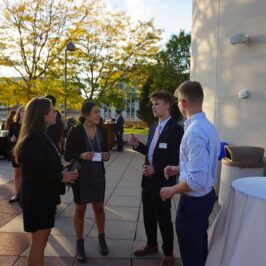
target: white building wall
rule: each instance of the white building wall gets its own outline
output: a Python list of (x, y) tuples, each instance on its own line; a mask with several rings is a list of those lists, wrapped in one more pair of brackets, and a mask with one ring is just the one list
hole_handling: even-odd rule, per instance
[[(266, 0), (193, 0), (192, 52), (191, 80), (197, 80), (202, 83), (205, 93), (204, 108), (209, 119), (214, 122), (218, 130), (222, 140), (231, 144), (260, 146), (266, 148), (265, 134), (266, 130), (266, 29)], [(234, 45), (230, 44), (230, 36), (237, 34), (242, 32), (250, 36), (250, 42), (246, 44), (238, 44)], [(243, 89), (248, 90), (250, 95), (248, 99), (242, 99), (238, 98), (238, 92)]]

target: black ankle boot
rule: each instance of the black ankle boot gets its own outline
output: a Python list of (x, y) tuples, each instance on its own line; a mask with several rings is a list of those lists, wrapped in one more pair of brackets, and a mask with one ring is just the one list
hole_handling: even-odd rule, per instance
[(100, 234), (98, 235), (99, 243), (99, 248), (101, 255), (106, 256), (108, 253), (108, 249), (105, 239), (105, 234)]
[(81, 263), (85, 263), (87, 259), (86, 256), (84, 248), (84, 239), (80, 239), (82, 240), (77, 240), (76, 243), (76, 255), (77, 261)]

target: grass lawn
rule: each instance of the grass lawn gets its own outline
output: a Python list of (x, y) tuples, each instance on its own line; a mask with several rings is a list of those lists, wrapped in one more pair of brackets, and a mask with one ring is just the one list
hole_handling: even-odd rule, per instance
[(124, 134), (148, 134), (148, 129), (140, 129), (128, 128), (124, 128)]

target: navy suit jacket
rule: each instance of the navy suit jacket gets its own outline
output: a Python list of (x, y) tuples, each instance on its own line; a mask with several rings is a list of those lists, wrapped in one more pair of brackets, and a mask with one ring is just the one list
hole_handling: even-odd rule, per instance
[(115, 132), (122, 132), (123, 134), (124, 130), (124, 118), (121, 116), (120, 115), (115, 124)]
[[(143, 176), (142, 181), (142, 187), (148, 186), (154, 190), (159, 193), (160, 188), (166, 186), (171, 186), (176, 184), (176, 176), (172, 176), (167, 180), (164, 176), (164, 168), (168, 165), (179, 165), (179, 152), (181, 140), (184, 133), (183, 127), (182, 127), (172, 118), (170, 118), (160, 135), (160, 136), (154, 150), (153, 157), (153, 165), (155, 173), (151, 176)], [(148, 140), (146, 145), (140, 142), (139, 145), (135, 150), (140, 152), (145, 155), (145, 164), (149, 164), (148, 155), (149, 148), (155, 132), (156, 128), (158, 124), (156, 123), (151, 126), (149, 130)]]

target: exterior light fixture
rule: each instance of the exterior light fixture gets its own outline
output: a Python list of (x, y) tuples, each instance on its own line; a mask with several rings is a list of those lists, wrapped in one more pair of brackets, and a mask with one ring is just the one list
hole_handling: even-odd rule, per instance
[(238, 33), (240, 34), (232, 35), (230, 38), (230, 42), (232, 45), (244, 43), (248, 43), (249, 41), (249, 36), (243, 33)]

